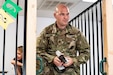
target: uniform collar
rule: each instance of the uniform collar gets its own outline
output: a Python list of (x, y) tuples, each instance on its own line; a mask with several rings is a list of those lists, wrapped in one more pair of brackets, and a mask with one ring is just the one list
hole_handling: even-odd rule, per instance
[[(53, 26), (53, 30), (52, 33), (56, 33), (60, 30), (57, 26), (56, 21)], [(69, 30), (69, 24), (68, 24), (65, 29), (66, 33), (70, 32), (69, 31), (68, 28)]]

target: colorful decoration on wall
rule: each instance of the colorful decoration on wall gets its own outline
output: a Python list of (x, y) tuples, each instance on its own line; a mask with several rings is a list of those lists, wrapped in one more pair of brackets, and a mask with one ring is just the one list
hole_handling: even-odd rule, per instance
[(10, 0), (7, 0), (2, 7), (4, 10), (15, 18), (16, 18), (17, 15), (20, 10), (22, 10), (22, 9)]
[(13, 17), (16, 18), (19, 11), (23, 9), (10, 0), (7, 0), (3, 5), (1, 9), (0, 10), (0, 26), (1, 26), (6, 30), (7, 27), (10, 23), (14, 22)]
[(2, 9), (0, 9), (0, 24), (5, 30), (10, 23), (14, 22), (14, 20)]

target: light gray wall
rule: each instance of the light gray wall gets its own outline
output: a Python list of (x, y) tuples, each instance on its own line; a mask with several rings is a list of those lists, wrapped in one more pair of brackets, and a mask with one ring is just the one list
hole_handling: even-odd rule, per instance
[(48, 18), (42, 17), (38, 17), (37, 20), (37, 37), (39, 35), (42, 30), (43, 29), (47, 26), (55, 22), (55, 19), (53, 18)]

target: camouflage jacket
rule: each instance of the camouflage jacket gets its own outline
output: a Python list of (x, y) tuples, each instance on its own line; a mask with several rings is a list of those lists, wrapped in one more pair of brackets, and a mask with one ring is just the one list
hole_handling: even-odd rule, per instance
[(89, 53), (89, 45), (86, 39), (80, 31), (76, 28), (71, 25), (67, 25), (66, 29), (62, 30), (61, 30), (58, 28), (57, 28), (55, 23), (45, 28), (37, 39), (37, 43), (36, 47), (37, 45), (36, 49), (37, 55), (42, 57), (48, 61), (48, 63), (51, 63), (54, 57), (56, 56), (55, 52), (58, 50), (62, 52), (62, 54), (63, 52), (65, 56), (71, 56), (69, 57), (73, 58), (75, 67), (77, 65), (79, 65), (85, 63), (86, 63), (89, 58), (90, 54)]

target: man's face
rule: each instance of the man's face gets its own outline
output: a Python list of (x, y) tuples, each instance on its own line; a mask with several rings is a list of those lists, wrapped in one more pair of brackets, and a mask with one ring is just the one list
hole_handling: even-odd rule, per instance
[(60, 10), (59, 8), (57, 12), (56, 12), (54, 16), (55, 16), (57, 23), (58, 27), (61, 27), (63, 29), (67, 26), (69, 19), (69, 10), (66, 8), (61, 8)]

